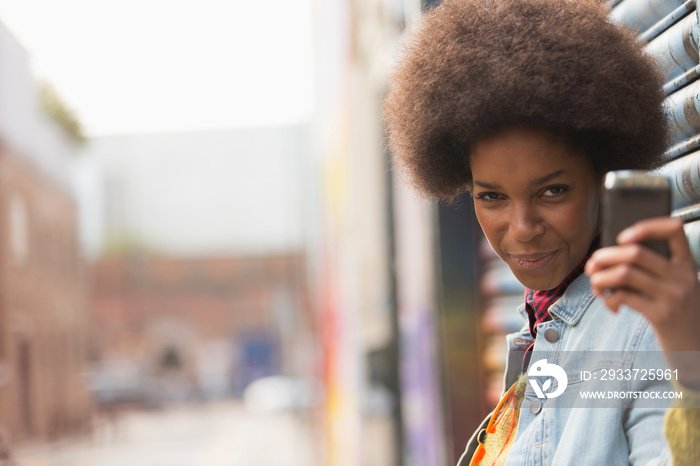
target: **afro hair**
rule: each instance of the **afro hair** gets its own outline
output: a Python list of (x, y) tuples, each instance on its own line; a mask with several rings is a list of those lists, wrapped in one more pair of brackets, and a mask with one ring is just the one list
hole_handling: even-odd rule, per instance
[(667, 138), (667, 122), (663, 107), (662, 78), (652, 58), (646, 55), (633, 32), (609, 21), (607, 8), (598, 0), (445, 0), (441, 5), (428, 12), (407, 35), (403, 55), (390, 79), (384, 112), (390, 146), (399, 169), (405, 172), (414, 187), (427, 196), (450, 200), (470, 189), (469, 153), (475, 142), (512, 126), (523, 126), (561, 136), (575, 149), (586, 154), (599, 176), (609, 170), (629, 168), (650, 169), (660, 165)]

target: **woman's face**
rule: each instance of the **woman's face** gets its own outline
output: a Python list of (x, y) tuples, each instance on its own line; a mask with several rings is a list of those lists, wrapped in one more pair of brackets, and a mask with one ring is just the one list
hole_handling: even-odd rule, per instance
[(532, 290), (546, 290), (555, 288), (584, 258), (597, 231), (599, 184), (590, 162), (586, 158), (546, 133), (524, 128), (511, 128), (478, 142), (471, 152), (470, 163), (473, 180), (473, 193), (476, 215), (485, 235), (494, 251), (506, 262), (518, 280)]

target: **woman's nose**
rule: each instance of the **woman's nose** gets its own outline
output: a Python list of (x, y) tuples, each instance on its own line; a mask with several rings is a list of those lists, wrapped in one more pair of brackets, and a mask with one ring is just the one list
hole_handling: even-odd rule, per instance
[(524, 206), (514, 206), (511, 212), (511, 216), (509, 224), (509, 233), (511, 237), (521, 242), (529, 242), (544, 232), (544, 224), (534, 208), (528, 205)]

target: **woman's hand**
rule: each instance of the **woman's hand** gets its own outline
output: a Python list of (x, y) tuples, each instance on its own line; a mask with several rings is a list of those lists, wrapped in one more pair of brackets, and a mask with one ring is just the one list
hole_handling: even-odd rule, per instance
[[(585, 272), (589, 276), (594, 296), (604, 296), (605, 305), (615, 312), (624, 304), (643, 314), (653, 326), (663, 350), (667, 352), (694, 351), (700, 352), (700, 287), (697, 274), (697, 267), (691, 253), (681, 220), (668, 217), (659, 217), (638, 222), (621, 232), (617, 239), (619, 246), (602, 248), (595, 252), (585, 266)], [(679, 370), (679, 381), (690, 388), (700, 389), (700, 371), (697, 358), (682, 354), (666, 353), (670, 367)], [(668, 259), (639, 244), (650, 239), (661, 239), (667, 242), (670, 254)]]

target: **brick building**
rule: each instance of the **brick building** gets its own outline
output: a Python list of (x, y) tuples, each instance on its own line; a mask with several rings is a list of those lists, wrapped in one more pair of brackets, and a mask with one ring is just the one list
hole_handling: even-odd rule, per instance
[[(93, 266), (92, 305), (95, 321), (94, 345), (95, 357), (104, 364), (114, 360), (125, 361), (156, 377), (173, 364), (187, 377), (194, 395), (207, 395), (208, 374), (219, 378), (218, 395), (227, 395), (233, 393), (255, 377), (275, 373), (301, 375), (310, 368), (308, 359), (315, 350), (308, 345), (311, 319), (307, 309), (302, 256), (293, 253), (258, 256), (191, 258), (137, 255), (100, 258)], [(219, 361), (218, 367), (210, 368), (214, 361)]]
[[(87, 428), (92, 406), (83, 374), (87, 355), (86, 337), (88, 333), (86, 272), (78, 239), (78, 212), (70, 190), (71, 166), (77, 148), (78, 134), (68, 131), (67, 119), (62, 120), (47, 107), (49, 94), (41, 92), (30, 69), (28, 53), (0, 22), (0, 67), (3, 71), (0, 81), (0, 434), (8, 436), (14, 442), (54, 438)], [(64, 117), (70, 114), (57, 98), (52, 108), (64, 110)]]
[(27, 160), (16, 156), (5, 147), (0, 147), (0, 365), (0, 424), (16, 440), (35, 438), (52, 438), (85, 428), (91, 412), (91, 403), (83, 378), (83, 369), (86, 358), (86, 337), (88, 333), (86, 311), (86, 280), (85, 269), (79, 252), (76, 208), (68, 192), (47, 177)]

